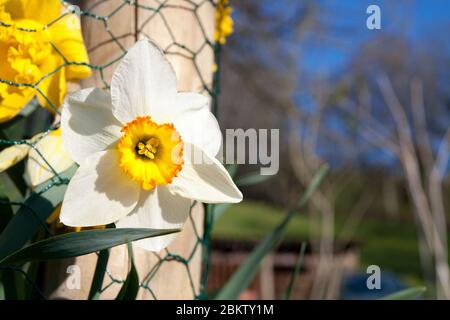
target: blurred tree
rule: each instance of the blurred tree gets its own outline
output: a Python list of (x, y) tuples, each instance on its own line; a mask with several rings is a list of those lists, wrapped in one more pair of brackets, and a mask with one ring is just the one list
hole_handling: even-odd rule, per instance
[[(420, 235), (420, 247), (423, 265), (428, 275), (437, 287), (437, 297), (450, 298), (450, 283), (447, 259), (447, 243), (448, 179), (450, 102), (450, 51), (444, 33), (438, 31), (442, 26), (436, 26), (428, 38), (410, 39), (411, 20), (394, 18), (411, 9), (411, 1), (402, 1), (383, 8), (393, 17), (391, 25), (397, 21), (397, 29), (381, 30), (365, 38), (361, 37), (362, 30), (351, 26), (347, 22), (354, 18), (356, 6), (347, 6), (337, 20), (335, 7), (328, 2), (294, 1), (285, 0), (275, 2), (263, 1), (234, 2), (235, 9), (236, 31), (224, 53), (224, 64), (222, 106), (220, 118), (224, 128), (281, 128), (280, 174), (267, 185), (246, 190), (247, 196), (265, 199), (284, 205), (291, 203), (301, 187), (307, 184), (320, 163), (325, 161), (333, 164), (333, 171), (328, 180), (312, 198), (311, 219), (318, 219), (319, 232), (322, 236), (316, 247), (322, 260), (323, 269), (318, 271), (315, 293), (315, 298), (326, 297), (328, 288), (336, 284), (332, 270), (325, 266), (331, 265), (335, 243), (344, 233), (335, 234), (334, 225), (335, 214), (340, 214), (349, 220), (344, 229), (355, 228), (366, 212), (399, 218), (405, 215), (415, 217)], [(329, 50), (328, 60), (338, 49), (347, 48), (347, 63), (332, 72), (323, 72), (321, 61), (305, 70), (301, 54), (311, 49), (311, 40), (322, 44), (322, 50)]]
[[(252, 187), (246, 191), (254, 197), (261, 197), (283, 204), (291, 203), (296, 200), (299, 186), (290, 169), (288, 160), (285, 156), (287, 148), (286, 129), (287, 118), (300, 116), (292, 97), (297, 86), (298, 63), (298, 48), (305, 32), (315, 27), (315, 9), (311, 2), (287, 0), (279, 1), (253, 0), (251, 1), (236, 1), (232, 3), (234, 7), (235, 32), (229, 39), (223, 52), (222, 91), (226, 93), (220, 96), (220, 102), (221, 108), (219, 118), (223, 128), (279, 128), (281, 140), (280, 153), (280, 172), (270, 183), (272, 192), (266, 192), (266, 186)], [(243, 171), (256, 169), (247, 167)], [(292, 188), (296, 183), (298, 188)]]
[[(441, 85), (450, 83), (450, 73), (443, 71), (442, 67), (446, 63), (435, 52), (428, 50), (419, 50), (403, 38), (387, 35), (373, 40), (358, 52), (344, 74), (338, 82), (342, 94), (332, 97), (329, 102), (330, 106), (334, 106), (333, 111), (328, 113), (329, 118), (341, 119), (341, 124), (349, 121), (354, 124), (348, 132), (340, 130), (356, 147), (362, 163), (381, 163), (379, 153), (387, 155), (386, 166), (392, 170), (401, 170), (403, 181), (409, 192), (411, 209), (415, 213), (421, 237), (421, 252), (424, 266), (432, 266), (432, 270), (428, 269), (429, 276), (434, 277), (438, 298), (450, 298), (450, 280), (448, 263), (447, 224), (446, 204), (444, 200), (444, 180), (448, 175), (448, 165), (450, 144), (450, 130), (448, 125), (450, 116), (447, 104), (448, 98), (448, 88)], [(369, 142), (368, 149), (364, 147)]]

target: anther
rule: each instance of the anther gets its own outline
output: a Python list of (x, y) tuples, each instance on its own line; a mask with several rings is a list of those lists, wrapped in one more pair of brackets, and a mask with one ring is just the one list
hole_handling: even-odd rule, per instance
[(157, 151), (157, 149), (159, 145), (159, 139), (155, 138), (151, 138), (144, 144), (143, 142), (139, 142), (137, 145), (138, 153), (140, 155), (144, 155), (148, 158), (153, 160)]

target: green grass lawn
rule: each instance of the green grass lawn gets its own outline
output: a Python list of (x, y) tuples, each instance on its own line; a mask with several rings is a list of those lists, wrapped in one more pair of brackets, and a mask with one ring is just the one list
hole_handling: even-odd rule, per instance
[[(406, 221), (392, 222), (385, 220), (377, 220), (364, 218), (353, 231), (354, 235), (351, 239), (358, 244), (362, 268), (374, 264), (378, 265), (385, 271), (391, 271), (395, 273), (411, 285), (418, 285), (423, 284), (417, 241), (417, 234), (415, 225), (411, 222)], [(231, 206), (215, 223), (213, 231), (213, 237), (249, 240), (258, 240), (272, 230), (283, 217), (284, 211), (264, 203), (248, 200), (236, 205)], [(304, 212), (295, 217), (291, 222), (286, 231), (285, 238), (292, 240), (306, 240), (310, 238), (310, 232), (317, 229), (312, 227), (308, 215)], [(336, 217), (336, 227), (338, 234), (344, 223), (344, 217)]]

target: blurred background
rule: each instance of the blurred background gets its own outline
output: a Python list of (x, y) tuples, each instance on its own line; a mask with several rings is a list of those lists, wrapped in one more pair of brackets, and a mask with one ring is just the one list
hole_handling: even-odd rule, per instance
[[(187, 267), (191, 259), (179, 260), (189, 290), (194, 287), (189, 270), (195, 270), (201, 286), (200, 294), (193, 288), (194, 298), (213, 298), (245, 263), (255, 247), (277, 226), (295, 206), (323, 164), (329, 164), (330, 171), (308, 203), (288, 224), (282, 241), (264, 260), (250, 286), (240, 295), (241, 299), (285, 299), (292, 283), (291, 299), (376, 299), (407, 288), (425, 286), (427, 299), (450, 299), (449, 250), (448, 246), (450, 127), (450, 43), (448, 39), (450, 2), (446, 0), (348, 0), (344, 1), (330, 0), (228, 0), (233, 9), (234, 31), (223, 45), (205, 42), (183, 62), (189, 75), (187, 85), (209, 91), (215, 103), (216, 89), (220, 88), (218, 119), (225, 136), (225, 129), (280, 129), (280, 166), (277, 175), (263, 177), (253, 174), (260, 171), (258, 165), (240, 165), (227, 167), (244, 193), (244, 200), (241, 204), (207, 207), (204, 235), (191, 231), (196, 257), (192, 267)], [(166, 38), (166, 50), (181, 60), (185, 42), (205, 41), (200, 29), (187, 30), (176, 14), (171, 26), (184, 37), (179, 44), (170, 32), (164, 34), (157, 21), (147, 25), (160, 6), (183, 11), (189, 27), (196, 24), (197, 8), (228, 1), (196, 0), (177, 1), (178, 7), (169, 1), (155, 0), (147, 7), (137, 8), (138, 2), (123, 0), (74, 1), (69, 2), (82, 6), (90, 2), (82, 22), (93, 65), (102, 78), (104, 65), (112, 71), (117, 52), (122, 53), (144, 29)], [(11, 124), (14, 139), (47, 130), (51, 122), (51, 115), (39, 107), (32, 118), (24, 118), (25, 124)], [(371, 15), (366, 9), (375, 4), (381, 9), (381, 29), (369, 30), (366, 24)], [(8, 172), (20, 177), (18, 186), (25, 199), (28, 187), (22, 178), (25, 163), (20, 163)], [(91, 15), (103, 5), (117, 6), (108, 17)], [(211, 84), (189, 80), (204, 72), (209, 75), (216, 74)], [(163, 270), (160, 279), (181, 283), (173, 275)], [(209, 261), (209, 231), (212, 227), (211, 261)], [(133, 14), (136, 24), (130, 32), (127, 27)], [(215, 54), (216, 68), (210, 68), (213, 49)], [(195, 220), (201, 224), (202, 215), (195, 214)], [(300, 269), (295, 282), (293, 276), (298, 265)], [(204, 12), (204, 17), (212, 17), (212, 12)], [(204, 70), (197, 70), (197, 62)], [(182, 243), (185, 250), (192, 248)]]
[[(450, 43), (448, 39), (450, 2), (443, 0), (376, 1), (356, 0), (338, 1), (253, 0), (249, 1), (230, 1), (233, 8), (234, 32), (223, 48), (219, 121), (222, 128), (280, 128), (280, 169), (277, 175), (259, 185), (244, 187), (244, 202), (224, 210), (214, 225), (211, 275), (209, 279), (209, 291), (213, 292), (222, 286), (259, 240), (273, 228), (296, 202), (321, 164), (330, 163), (331, 171), (306, 209), (296, 216), (287, 229), (285, 239), (273, 253), (265, 259), (258, 276), (240, 298), (280, 298), (287, 287), (301, 244), (306, 243), (306, 254), (291, 298), (335, 299), (374, 298), (412, 286), (426, 285), (428, 298), (450, 298), (450, 283), (448, 265), (448, 239), (449, 187), (448, 183), (450, 142)], [(381, 10), (381, 30), (369, 30), (366, 25), (368, 5), (377, 4)], [(381, 289), (369, 290), (366, 284), (369, 265), (377, 265), (381, 271)], [(239, 166), (238, 176), (258, 169), (257, 165)]]

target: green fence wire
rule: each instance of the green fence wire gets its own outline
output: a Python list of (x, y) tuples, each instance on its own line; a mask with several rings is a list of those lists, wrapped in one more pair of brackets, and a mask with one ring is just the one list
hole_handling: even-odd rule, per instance
[[(215, 42), (214, 36), (210, 36), (199, 13), (206, 5), (215, 10), (220, 0), (179, 0), (175, 1), (165, 0), (148, 1), (144, 0), (100, 0), (98, 1), (83, 1), (61, 2), (66, 9), (56, 20), (49, 21), (43, 28), (49, 30), (54, 27), (55, 23), (66, 16), (75, 14), (80, 15), (83, 23), (94, 19), (109, 36), (108, 40), (88, 49), (92, 51), (101, 49), (102, 44), (115, 43), (119, 49), (117, 55), (110, 60), (96, 64), (75, 62), (67, 58), (58, 47), (52, 44), (56, 52), (61, 55), (61, 63), (34, 83), (13, 81), (0, 77), (0, 84), (20, 88), (31, 88), (41, 97), (40, 101), (46, 101), (54, 116), (47, 110), (39, 107), (37, 99), (33, 98), (15, 119), (0, 124), (0, 146), (2, 150), (13, 145), (26, 145), (37, 151), (43, 161), (54, 174), (53, 178), (33, 190), (23, 176), (25, 168), (23, 160), (1, 174), (0, 225), (0, 233), (18, 210), (26, 208), (30, 214), (28, 219), (37, 219), (41, 229), (29, 238), (33, 241), (54, 235), (55, 231), (47, 225), (46, 220), (36, 212), (37, 209), (27, 204), (26, 201), (33, 191), (42, 194), (47, 194), (53, 187), (67, 184), (69, 180), (54, 169), (36, 146), (43, 137), (59, 127), (59, 121), (53, 121), (59, 113), (59, 106), (47, 96), (39, 87), (43, 80), (72, 65), (81, 65), (89, 67), (101, 80), (106, 90), (110, 87), (105, 70), (117, 64), (126, 53), (126, 48), (121, 40), (131, 35), (123, 34), (115, 34), (112, 20), (124, 10), (133, 10), (135, 15), (146, 12), (146, 19), (135, 28), (133, 35), (137, 41), (139, 35), (145, 35), (152, 38), (151, 31), (148, 35), (143, 30), (148, 23), (157, 18), (163, 23), (171, 40), (170, 44), (162, 48), (167, 55), (178, 55), (183, 57), (187, 63), (191, 63), (202, 85), (198, 91), (211, 96), (213, 110), (217, 115), (217, 97), (219, 90), (220, 44)], [(208, 276), (210, 253), (210, 233), (212, 226), (211, 212), (214, 208), (208, 207), (202, 234), (197, 230), (191, 213), (189, 219), (193, 226), (196, 240), (188, 256), (183, 257), (173, 253), (166, 249), (161, 253), (153, 253), (157, 258), (157, 262), (140, 281), (139, 286), (149, 292), (154, 299), (158, 299), (158, 295), (152, 287), (152, 281), (164, 263), (180, 263), (185, 267), (192, 289), (193, 296), (198, 299), (206, 298), (206, 283)], [(175, 10), (189, 12), (198, 25), (204, 38), (201, 45), (196, 48), (191, 48), (173, 33), (166, 16)], [(47, 298), (33, 268), (28, 263), (26, 267), (8, 266), (1, 267), (5, 279), (7, 271), (20, 276), (29, 287), (30, 297)], [(205, 79), (200, 67), (203, 62), (197, 58), (205, 50), (210, 50), (214, 58), (216, 71), (211, 79)], [(190, 268), (190, 263), (198, 250), (202, 250), (203, 272), (200, 285), (195, 283)], [(107, 269), (105, 278), (111, 281), (99, 291), (103, 292), (114, 285), (121, 285), (126, 279), (118, 279)], [(105, 3), (113, 4), (114, 8), (106, 15), (99, 13), (97, 9)], [(11, 24), (0, 20), (0, 29), (12, 28)], [(37, 33), (35, 29), (18, 28), (22, 33)], [(37, 132), (44, 132), (38, 139), (31, 139)], [(176, 22), (183, 25), (183, 20)], [(212, 15), (211, 19), (218, 19)]]

